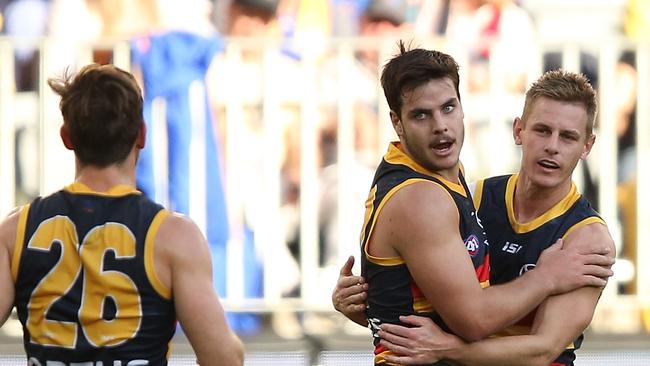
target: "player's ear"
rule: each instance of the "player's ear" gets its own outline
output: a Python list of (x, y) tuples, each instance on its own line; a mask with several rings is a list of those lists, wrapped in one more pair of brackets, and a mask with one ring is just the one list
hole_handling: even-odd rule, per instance
[(514, 141), (516, 145), (521, 145), (522, 143), (521, 134), (523, 130), (523, 122), (520, 117), (516, 117), (513, 122), (513, 135)]
[(143, 122), (140, 127), (138, 131), (138, 134), (136, 138), (136, 146), (138, 149), (142, 149), (145, 147), (146, 137), (146, 124)]
[(402, 136), (403, 134), (403, 126), (400, 117), (395, 112), (391, 110), (390, 113), (390, 117), (393, 127), (395, 131), (398, 136)]
[(60, 136), (65, 147), (69, 150), (74, 150), (74, 146), (71, 140), (70, 135), (68, 128), (65, 123), (63, 123), (60, 129)]
[(583, 151), (580, 158), (583, 160), (585, 160), (589, 154), (595, 142), (596, 136), (596, 135), (592, 133), (587, 137), (585, 145)]

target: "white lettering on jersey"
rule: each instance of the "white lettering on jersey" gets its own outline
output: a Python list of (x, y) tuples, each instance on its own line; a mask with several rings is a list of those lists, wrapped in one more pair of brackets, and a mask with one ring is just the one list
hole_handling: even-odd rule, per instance
[(502, 251), (513, 254), (517, 253), (521, 250), (522, 246), (522, 245), (514, 243), (512, 243), (508, 241), (506, 241), (506, 242), (502, 248)]
[(369, 318), (368, 321), (368, 327), (371, 331), (374, 338), (379, 338), (378, 334), (377, 334), (380, 329), (380, 325), (382, 324), (381, 320), (377, 318)]
[[(48, 361), (44, 362), (46, 366), (104, 366), (104, 363), (101, 361), (93, 362), (95, 361), (77, 362), (67, 364), (63, 362), (57, 361)], [(150, 364), (148, 360), (132, 360), (127, 363), (124, 366), (146, 366)], [(32, 357), (28, 361), (28, 366), (43, 366), (37, 359)], [(113, 361), (111, 366), (123, 366), (121, 361)]]

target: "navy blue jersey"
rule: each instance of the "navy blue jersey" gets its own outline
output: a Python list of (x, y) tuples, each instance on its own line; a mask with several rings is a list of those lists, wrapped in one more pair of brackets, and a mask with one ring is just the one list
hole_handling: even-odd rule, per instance
[[(491, 284), (502, 284), (515, 279), (534, 267), (542, 251), (577, 228), (593, 223), (604, 223), (588, 201), (580, 195), (574, 184), (563, 199), (541, 216), (527, 223), (518, 223), (515, 217), (513, 202), (518, 175), (507, 175), (489, 178), (478, 182), (474, 194), (474, 198), (480, 219), (487, 232), (490, 243), (491, 270), (490, 279)], [(505, 335), (529, 334), (535, 313), (533, 312), (502, 333)], [(558, 358), (555, 362), (560, 365), (572, 365), (575, 358), (574, 350), (580, 347), (583, 338), (581, 334)]]
[(459, 177), (461, 184), (451, 182), (438, 175), (426, 170), (401, 151), (398, 143), (393, 143), (377, 169), (366, 205), (365, 220), (361, 237), (361, 254), (362, 275), (369, 284), (366, 313), (375, 341), (375, 364), (385, 364), (384, 357), (389, 351), (379, 345), (378, 326), (383, 323), (392, 323), (399, 324), (399, 316), (415, 314), (430, 317), (444, 329), (449, 330), (412, 278), (405, 262), (401, 257), (385, 258), (376, 257), (369, 254), (369, 240), (382, 207), (394, 194), (407, 185), (424, 181), (439, 185), (447, 191), (457, 207), (459, 214), (459, 231), (474, 265), (478, 279), (484, 287), (489, 285), (489, 259), (485, 233), (477, 219), (473, 203), (461, 173)]
[(15, 305), (24, 330), (24, 345), (27, 356), (34, 364), (46, 365), (48, 361), (64, 364), (102, 361), (104, 365), (166, 365), (170, 342), (175, 330), (175, 313), (170, 289), (160, 282), (154, 271), (154, 239), (161, 222), (170, 213), (128, 186), (117, 186), (105, 193), (94, 192), (78, 182), (45, 198), (39, 198), (23, 208), (20, 214), (12, 267), (15, 284)]

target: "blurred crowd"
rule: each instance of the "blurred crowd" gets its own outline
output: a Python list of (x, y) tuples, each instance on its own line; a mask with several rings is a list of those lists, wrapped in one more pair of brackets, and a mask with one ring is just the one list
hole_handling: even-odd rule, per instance
[[(520, 94), (526, 89), (537, 54), (538, 35), (533, 1), (497, 0), (57, 0), (0, 0), (0, 27), (3, 35), (14, 37), (16, 69), (15, 79), (16, 91), (38, 91), (39, 49), (34, 40), (46, 36), (72, 43), (129, 40), (131, 47), (131, 68), (143, 85), (149, 142), (138, 167), (138, 188), (174, 210), (190, 215), (202, 227), (213, 249), (215, 284), (221, 296), (228, 296), (226, 281), (226, 242), (235, 239), (244, 247), (244, 297), (261, 296), (263, 270), (260, 257), (265, 249), (255, 246), (268, 231), (260, 229), (269, 218), (258, 208), (269, 193), (269, 183), (263, 167), (269, 163), (269, 147), (278, 146), (279, 190), (283, 245), (276, 254), (277, 278), (283, 296), (300, 296), (300, 210), (304, 116), (301, 106), (306, 92), (302, 86), (305, 78), (314, 77), (317, 116), (313, 116), (319, 185), (319, 265), (337, 267), (340, 261), (337, 208), (339, 174), (337, 141), (340, 129), (338, 103), (341, 97), (352, 98), (351, 118), (354, 153), (354, 179), (345, 180), (360, 211), (351, 214), (361, 228), (363, 206), (374, 168), (385, 147), (381, 133), (388, 121), (381, 111), (377, 76), (384, 57), (375, 46), (382, 39), (442, 39), (447, 47), (464, 50), (468, 93), (477, 94), (495, 92)], [(633, 248), (636, 218), (634, 201), (636, 77), (635, 52), (623, 52), (617, 65), (616, 103), (619, 158), (619, 194), (622, 220), (629, 222), (624, 234), (624, 248)], [(650, 35), (650, 0), (628, 0), (622, 11), (618, 32), (634, 41)], [(343, 77), (339, 72), (339, 61), (329, 48), (330, 40), (352, 37), (363, 40)], [(488, 117), (469, 116), (470, 145), (495, 144), (482, 138)], [(597, 88), (598, 68), (596, 54), (581, 53), (581, 69)], [(260, 324), (255, 316), (231, 316), (232, 327), (241, 332), (254, 331)], [(562, 66), (560, 55), (549, 52), (543, 56), (544, 70)], [(62, 67), (75, 64), (75, 58), (61, 48), (56, 61)], [(97, 49), (93, 56), (96, 63), (112, 62), (112, 53)], [(228, 161), (241, 165), (236, 178), (223, 176)], [(242, 114), (229, 114), (226, 106), (234, 100), (241, 105)], [(236, 181), (238, 196), (227, 195), (227, 183)], [(266, 120), (272, 120), (274, 141), (268, 141)], [(358, 253), (357, 244), (353, 239), (344, 255)], [(306, 61), (319, 71), (309, 74), (303, 67)], [(485, 166), (489, 156), (482, 156), (474, 166)], [(341, 91), (342, 78), (355, 87)], [(287, 338), (300, 330), (288, 329), (283, 321)], [(496, 86), (489, 77), (499, 74), (501, 82)], [(503, 120), (503, 131), (508, 131), (511, 120)], [(504, 146), (512, 145), (506, 132)], [(226, 136), (237, 136), (238, 141), (229, 141)], [(587, 182), (596, 184), (586, 171)], [(226, 196), (238, 201), (226, 204)], [(226, 154), (236, 154), (238, 159), (230, 159)], [(595, 201), (594, 187), (589, 196)]]

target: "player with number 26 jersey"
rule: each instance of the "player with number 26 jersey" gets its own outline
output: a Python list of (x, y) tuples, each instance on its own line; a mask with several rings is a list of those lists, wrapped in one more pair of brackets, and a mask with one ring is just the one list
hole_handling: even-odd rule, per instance
[(98, 193), (77, 182), (50, 196), (37, 199), (23, 209), (20, 214), (12, 265), (12, 275), (16, 284), (15, 304), (24, 330), (24, 346), (31, 365), (83, 363), (91, 360), (102, 361), (104, 365), (167, 365), (169, 343), (175, 331), (175, 314), (171, 291), (162, 284), (155, 273), (153, 244), (159, 225), (169, 213), (129, 186), (117, 186), (106, 192)]

